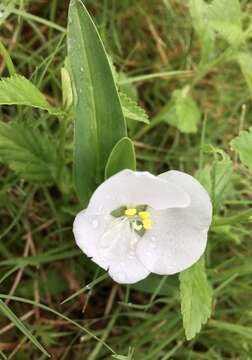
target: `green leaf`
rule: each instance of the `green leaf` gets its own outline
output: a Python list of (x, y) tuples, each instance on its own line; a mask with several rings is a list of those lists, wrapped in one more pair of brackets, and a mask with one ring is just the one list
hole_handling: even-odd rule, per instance
[(105, 167), (109, 156), (116, 143), (123, 137), (127, 135), (125, 122), (119, 98), (112, 74), (110, 64), (100, 37), (94, 24), (86, 9), (80, 0), (71, 0), (69, 10), (68, 33), (68, 51), (70, 70), (75, 101), (75, 158), (74, 165), (75, 181), (77, 193), (83, 205), (86, 205), (92, 193), (98, 185), (103, 181), (104, 177)]
[(201, 114), (197, 104), (194, 100), (188, 93), (188, 88), (186, 87), (182, 90), (175, 90), (173, 94), (173, 99), (172, 97), (171, 105), (167, 113), (163, 114), (163, 121), (172, 125), (178, 128), (181, 132), (186, 133), (195, 133), (197, 130), (197, 126), (199, 121), (201, 117)]
[(139, 106), (134, 100), (124, 93), (120, 92), (119, 95), (120, 95), (120, 99), (123, 111), (125, 117), (129, 119), (149, 124), (149, 121), (148, 116), (144, 110), (144, 109)]
[(214, 47), (214, 41), (215, 39), (213, 30), (208, 26), (205, 18), (205, 14), (208, 6), (203, 0), (190, 0), (189, 4), (189, 8), (192, 19), (193, 26), (198, 37), (200, 42), (201, 50), (201, 63), (208, 63), (210, 60), (213, 53)]
[(235, 150), (239, 155), (240, 159), (244, 166), (248, 167), (251, 172), (252, 172), (252, 127), (250, 127), (248, 131), (241, 131), (238, 137), (237, 137), (231, 141), (231, 145), (234, 151)]
[(133, 142), (129, 139), (129, 138), (125, 137), (118, 141), (118, 142), (114, 147), (109, 157), (105, 170), (105, 178), (107, 178), (111, 176), (124, 169), (127, 169), (136, 170), (136, 160), (134, 146)]
[(231, 182), (233, 171), (233, 164), (229, 156), (225, 152), (220, 149), (210, 146), (206, 147), (208, 153), (214, 154), (214, 159), (213, 163), (205, 166), (201, 171), (196, 174), (199, 180), (208, 192), (211, 198), (213, 204), (214, 212), (216, 212), (219, 210), (224, 199), (229, 192), (232, 184)]
[(252, 55), (248, 53), (240, 53), (238, 57), (238, 61), (240, 65), (241, 69), (242, 72), (248, 87), (251, 95), (252, 97)]
[(219, 33), (221, 37), (222, 37), (233, 46), (238, 46), (241, 42), (243, 33), (242, 30), (241, 12), (239, 0), (213, 0), (208, 6), (205, 17), (209, 26), (214, 30)]
[(26, 124), (20, 123), (0, 123), (0, 161), (5, 163), (22, 177), (33, 182), (46, 183), (54, 182), (56, 178), (58, 165), (57, 157), (55, 149), (55, 145), (51, 143), (46, 135)]
[(198, 262), (188, 269), (180, 273), (179, 277), (180, 281), (181, 309), (182, 314), (183, 318), (183, 324), (187, 340), (192, 339), (201, 329), (202, 325), (206, 323), (211, 314), (212, 290), (208, 282), (205, 270), (204, 260), (203, 256)]
[(48, 353), (38, 341), (27, 328), (23, 323), (7, 305), (0, 299), (0, 310), (16, 327), (33, 343), (42, 353), (48, 357), (50, 357), (49, 353)]
[(61, 110), (53, 107), (47, 102), (43, 94), (38, 90), (36, 86), (32, 84), (29, 80), (24, 77), (19, 75), (16, 75), (11, 77), (5, 78), (0, 79), (0, 105), (24, 105), (33, 107), (41, 109), (48, 111), (51, 115), (59, 115), (63, 112)]

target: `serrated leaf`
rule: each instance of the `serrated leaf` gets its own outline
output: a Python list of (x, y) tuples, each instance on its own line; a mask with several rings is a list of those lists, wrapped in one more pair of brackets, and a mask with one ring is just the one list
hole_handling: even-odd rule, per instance
[(229, 193), (231, 185), (231, 181), (233, 172), (233, 164), (229, 156), (225, 152), (220, 149), (216, 148), (212, 146), (206, 146), (206, 152), (211, 153), (215, 156), (213, 163), (210, 165), (206, 165), (201, 171), (197, 173), (197, 177), (208, 192), (211, 198), (213, 204), (214, 212), (217, 212), (220, 208), (225, 196)]
[(208, 5), (202, 0), (190, 0), (189, 4), (189, 8), (192, 20), (193, 26), (196, 32), (200, 42), (201, 48), (201, 63), (208, 63), (210, 59), (214, 49), (214, 34), (213, 29), (208, 26), (205, 18), (205, 14), (207, 10)]
[(49, 353), (48, 353), (38, 341), (36, 338), (23, 323), (7, 305), (0, 299), (0, 310), (16, 327), (33, 343), (42, 353), (48, 357), (50, 357)]
[(111, 153), (107, 162), (105, 170), (105, 178), (107, 178), (113, 175), (122, 170), (127, 169), (136, 170), (136, 162), (134, 146), (134, 145), (130, 138), (124, 137), (116, 144)]
[(219, 33), (221, 37), (222, 37), (233, 46), (236, 46), (240, 44), (242, 39), (242, 29), (241, 12), (239, 0), (213, 0), (208, 6), (206, 13), (206, 19), (209, 26), (214, 30)]
[(181, 309), (182, 314), (183, 318), (183, 324), (187, 340), (192, 339), (201, 329), (202, 325), (206, 323), (209, 318), (211, 314), (212, 290), (208, 282), (205, 270), (204, 259), (203, 256), (198, 262), (188, 269), (180, 273), (179, 277), (180, 283)]
[(116, 143), (123, 137), (127, 135), (125, 122), (119, 98), (112, 74), (110, 64), (103, 45), (97, 30), (87, 10), (80, 0), (71, 0), (69, 10), (68, 33), (68, 55), (74, 95), (75, 111), (75, 156), (74, 167), (75, 181), (77, 193), (83, 205), (85, 206), (96, 187), (104, 179), (105, 167), (109, 156)]
[(20, 175), (24, 179), (44, 184), (54, 182), (56, 178), (58, 163), (55, 148), (55, 144), (51, 143), (46, 135), (26, 124), (20, 123), (0, 123), (0, 161), (6, 163), (9, 167)]
[(248, 131), (241, 131), (238, 137), (237, 137), (231, 141), (231, 145), (234, 150), (239, 154), (240, 159), (244, 166), (248, 167), (251, 172), (252, 172), (252, 127), (250, 127)]
[(201, 114), (197, 104), (191, 96), (187, 93), (186, 88), (182, 90), (174, 90), (173, 96), (169, 110), (163, 115), (163, 121), (172, 125), (178, 128), (181, 132), (186, 133), (195, 133), (197, 130), (197, 126), (199, 121), (201, 117)]
[(240, 65), (241, 69), (242, 72), (247, 84), (249, 90), (252, 97), (252, 55), (249, 53), (240, 53), (238, 57), (238, 61)]
[(129, 119), (149, 124), (149, 121), (148, 116), (144, 110), (144, 109), (139, 106), (134, 100), (124, 93), (120, 92), (119, 95), (120, 95), (120, 99), (123, 111), (125, 117)]
[(51, 106), (46, 100), (44, 96), (37, 88), (37, 87), (24, 77), (20, 75), (16, 75), (11, 77), (3, 78), (0, 81), (0, 105), (24, 105), (42, 109), (47, 111), (53, 115), (58, 115), (62, 113), (62, 111), (58, 109)]

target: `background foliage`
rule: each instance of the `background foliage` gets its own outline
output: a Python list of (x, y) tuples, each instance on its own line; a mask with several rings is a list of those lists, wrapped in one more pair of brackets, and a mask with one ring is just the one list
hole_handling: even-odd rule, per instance
[[(249, 223), (251, 200), (252, 138), (251, 123), (252, 64), (251, 49), (252, 24), (251, 19), (252, 3), (247, 0), (180, 1), (112, 0), (84, 1), (92, 15), (110, 59), (111, 75), (116, 83), (124, 116), (127, 120), (128, 132), (134, 142), (137, 160), (137, 168), (157, 174), (168, 169), (179, 169), (195, 175), (206, 187), (213, 201), (215, 216), (205, 260), (208, 284), (203, 261), (180, 276), (180, 287), (178, 276), (163, 277), (151, 276), (146, 280), (129, 287), (116, 285), (76, 248), (71, 229), (73, 218), (81, 206), (77, 198), (72, 180), (73, 160), (73, 127), (72, 94), (70, 90), (66, 42), (68, 1), (3, 0), (0, 5), (0, 72), (2, 77), (0, 83), (0, 246), (0, 358), (31, 359), (46, 359), (49, 352), (53, 359), (158, 359), (251, 359), (252, 347), (251, 279), (252, 263)], [(126, 150), (129, 155), (124, 164), (134, 163), (134, 153), (131, 142), (122, 128), (119, 137), (125, 138), (112, 149), (104, 174), (94, 175), (97, 183), (114, 172), (119, 165), (120, 154)], [(196, 337), (202, 323), (206, 323), (211, 312), (211, 318)], [(179, 310), (182, 302), (183, 321)], [(118, 107), (118, 116), (123, 116)], [(81, 76), (81, 65), (77, 64)]]

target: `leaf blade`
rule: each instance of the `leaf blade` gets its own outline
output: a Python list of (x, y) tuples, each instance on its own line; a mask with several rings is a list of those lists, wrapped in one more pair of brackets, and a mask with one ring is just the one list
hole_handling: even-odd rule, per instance
[(44, 348), (32, 334), (29, 330), (23, 323), (7, 305), (0, 299), (0, 311), (13, 323), (14, 323), (17, 328), (34, 344), (42, 353), (48, 357), (50, 357), (49, 353), (44, 349)]
[(0, 105), (24, 105), (37, 108), (48, 111), (52, 115), (59, 115), (63, 112), (59, 109), (51, 106), (47, 101), (44, 96), (37, 88), (34, 84), (24, 77), (20, 75), (16, 75), (0, 79)]
[(97, 30), (90, 16), (82, 2), (78, 0), (71, 0), (69, 11), (68, 32), (68, 45), (69, 61), (74, 91), (75, 103), (75, 156), (74, 169), (75, 181), (77, 193), (83, 205), (87, 203), (92, 193), (96, 187), (103, 179), (106, 163), (111, 152), (116, 143), (123, 137), (127, 135), (125, 122), (119, 98), (112, 74), (108, 58)]
[(179, 277), (180, 283), (181, 305), (181, 311), (183, 318), (183, 324), (187, 340), (191, 340), (200, 330), (203, 324), (205, 324), (209, 318), (211, 314), (212, 290), (207, 280), (204, 263), (204, 258), (202, 257), (198, 262), (188, 269), (180, 273)]
[(135, 156), (134, 145), (132, 141), (127, 137), (125, 137), (118, 141), (118, 142), (113, 149), (109, 157), (105, 170), (105, 178), (107, 178), (113, 175), (122, 170), (127, 169), (136, 170), (136, 160)]
[(41, 133), (38, 129), (33, 129), (30, 125), (21, 123), (9, 122), (11, 123), (0, 123), (0, 161), (5, 163), (20, 176), (33, 182), (46, 183), (50, 183), (55, 181), (57, 170), (57, 153), (54, 147), (45, 134)]
[(126, 118), (147, 124), (149, 124), (150, 123), (147, 115), (143, 108), (140, 107), (134, 100), (124, 93), (120, 92), (119, 94), (122, 107), (125, 118)]
[(248, 131), (241, 131), (238, 137), (234, 138), (231, 142), (231, 146), (239, 155), (240, 159), (244, 166), (248, 167), (251, 173), (252, 171), (252, 127), (250, 127)]

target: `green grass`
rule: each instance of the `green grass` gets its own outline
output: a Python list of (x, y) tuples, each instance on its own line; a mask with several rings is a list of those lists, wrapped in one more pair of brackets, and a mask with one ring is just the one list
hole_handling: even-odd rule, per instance
[[(142, 282), (131, 286), (120, 286), (114, 283), (78, 250), (73, 239), (72, 226), (74, 216), (80, 209), (72, 180), (73, 121), (70, 114), (66, 121), (66, 140), (64, 144), (64, 158), (60, 157), (64, 173), (64, 181), (38, 184), (24, 180), (3, 163), (0, 164), (0, 308), (0, 359), (47, 359), (33, 341), (38, 341), (54, 359), (94, 360), (125, 356), (124, 360), (165, 360), (169, 359), (188, 360), (252, 359), (252, 279), (252, 254), (250, 225), (245, 222), (212, 229), (206, 256), (207, 273), (214, 290), (214, 299), (212, 317), (192, 341), (186, 341), (180, 311), (179, 285), (178, 276), (163, 277), (153, 276)], [(194, 30), (186, 1), (174, 0), (147, 1), (143, 0), (98, 0), (85, 2), (98, 27), (106, 48), (120, 74), (121, 89), (137, 99), (150, 116), (152, 125), (130, 123), (130, 134), (135, 143), (139, 169), (157, 174), (168, 169), (178, 169), (194, 174), (207, 165), (213, 167), (213, 155), (204, 153), (201, 148), (202, 143), (211, 144), (225, 151), (233, 159), (234, 173), (216, 216), (232, 216), (251, 207), (251, 174), (240, 162), (238, 157), (230, 147), (230, 142), (240, 131), (252, 125), (250, 95), (237, 64), (233, 62), (218, 62), (204, 73), (199, 70), (200, 48), (199, 40)], [(0, 20), (0, 40), (8, 51), (18, 73), (27, 77), (45, 93), (49, 102), (58, 107), (61, 103), (61, 88), (60, 71), (66, 57), (66, 29), (68, 1), (16, 1), (16, 6), (6, 19)], [(191, 94), (197, 103), (205, 120), (200, 122), (197, 133), (186, 134), (163, 122), (162, 112), (170, 100), (173, 90), (194, 84)], [(60, 146), (61, 124), (57, 118), (42, 111), (25, 107), (14, 107), (1, 106), (0, 121), (16, 121), (36, 128), (49, 136), (57, 150)], [(251, 1), (241, 1), (243, 24), (249, 24)], [(215, 60), (227, 46), (224, 40), (217, 38)], [(22, 319), (30, 334), (26, 338), (18, 325), (16, 317)], [(0, 76), (7, 76), (9, 72), (0, 58)], [(8, 313), (2, 301), (6, 301), (13, 313)]]

